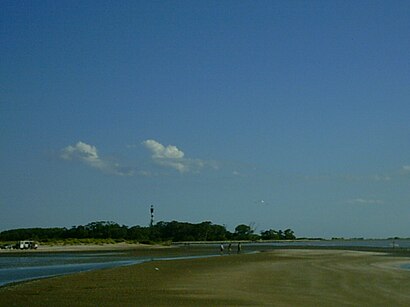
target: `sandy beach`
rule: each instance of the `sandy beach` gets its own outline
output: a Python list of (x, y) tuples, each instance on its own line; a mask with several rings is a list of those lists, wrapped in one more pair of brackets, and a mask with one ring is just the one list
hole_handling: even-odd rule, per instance
[(8, 286), (0, 289), (0, 306), (228, 306), (362, 306), (410, 306), (410, 270), (399, 269), (399, 264), (405, 262), (410, 263), (409, 258), (387, 256), (379, 253), (333, 250), (276, 250), (255, 254), (222, 256), (200, 259), (149, 262), (144, 264), (90, 272), (39, 280)]
[(119, 242), (121, 243), (105, 244), (75, 244), (63, 245), (65, 244), (57, 245), (48, 245), (40, 244), (37, 249), (22, 250), (14, 249), (1, 249), (0, 253), (25, 253), (48, 252), (73, 252), (96, 251), (112, 251), (121, 250), (144, 249), (167, 248), (170, 246), (158, 245), (150, 245), (137, 243), (133, 243)]

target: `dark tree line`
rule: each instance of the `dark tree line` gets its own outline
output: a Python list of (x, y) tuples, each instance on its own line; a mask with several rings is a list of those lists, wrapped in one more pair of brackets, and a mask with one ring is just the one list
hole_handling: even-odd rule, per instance
[(291, 240), (296, 239), (293, 230), (289, 229), (287, 229), (284, 231), (280, 230), (278, 231), (271, 229), (264, 231), (261, 232), (261, 239), (264, 240)]
[(225, 226), (214, 224), (208, 221), (195, 224), (186, 222), (176, 222), (178, 221), (165, 222), (161, 221), (150, 227), (135, 226), (131, 227), (107, 221), (91, 222), (86, 225), (74, 226), (70, 228), (32, 228), (7, 230), (0, 233), (0, 241), (10, 241), (27, 240), (46, 241), (72, 239), (102, 239), (131, 240), (141, 242), (158, 242), (171, 241), (175, 242), (186, 241), (211, 241), (234, 240), (271, 240), (296, 239), (294, 232), (290, 229), (276, 231), (271, 229), (270, 230), (262, 231), (260, 235), (254, 233), (254, 231), (250, 226), (242, 224), (237, 226), (234, 232), (228, 231)]

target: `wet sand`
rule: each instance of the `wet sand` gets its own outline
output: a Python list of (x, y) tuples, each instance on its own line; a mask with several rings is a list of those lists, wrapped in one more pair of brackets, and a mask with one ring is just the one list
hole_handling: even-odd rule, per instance
[(229, 306), (363, 306), (410, 306), (410, 271), (397, 268), (400, 262), (410, 262), (410, 258), (396, 257), (388, 257), (380, 253), (333, 250), (294, 250), (286, 249), (255, 254), (222, 256), (201, 259), (158, 261), (133, 266), (89, 272), (34, 281), (8, 286), (0, 289), (0, 306)]

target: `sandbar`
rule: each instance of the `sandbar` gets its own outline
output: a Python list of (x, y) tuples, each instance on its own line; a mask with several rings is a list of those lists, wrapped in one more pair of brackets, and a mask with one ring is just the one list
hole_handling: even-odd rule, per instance
[(271, 251), (252, 254), (228, 255), (199, 259), (163, 261), (155, 261), (137, 265), (82, 273), (32, 281), (0, 288), (0, 306), (410, 306), (410, 270), (400, 269), (398, 265), (406, 261), (410, 263), (410, 258), (388, 256), (382, 253), (355, 251), (333, 250), (280, 249)]

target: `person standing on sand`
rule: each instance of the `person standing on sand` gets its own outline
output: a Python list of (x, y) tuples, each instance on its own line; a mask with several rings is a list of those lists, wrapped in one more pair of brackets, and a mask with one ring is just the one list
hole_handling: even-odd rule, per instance
[(224, 246), (221, 242), (220, 246), (220, 250), (221, 256), (224, 252)]
[(233, 244), (229, 243), (228, 248), (228, 253), (230, 256), (232, 249), (232, 245)]
[(242, 248), (241, 244), (239, 241), (237, 248), (237, 253), (239, 254), (241, 252)]

